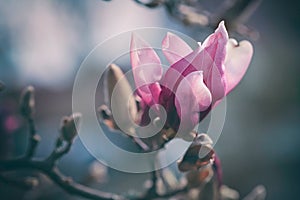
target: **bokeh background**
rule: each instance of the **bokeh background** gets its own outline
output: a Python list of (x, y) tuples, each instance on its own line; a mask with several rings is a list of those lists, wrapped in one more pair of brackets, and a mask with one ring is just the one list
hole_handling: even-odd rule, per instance
[[(201, 42), (212, 30), (186, 26), (170, 17), (164, 8), (151, 9), (143, 7), (129, 0), (114, 0), (110, 2), (104, 2), (100, 0), (40, 1), (10, 1), (0, 0), (0, 78), (6, 85), (6, 91), (0, 94), (0, 157), (5, 158), (21, 155), (26, 147), (26, 125), (18, 113), (18, 106), (21, 89), (32, 83), (36, 89), (36, 120), (39, 132), (43, 138), (37, 152), (37, 157), (44, 157), (50, 153), (54, 144), (54, 140), (57, 136), (61, 117), (71, 113), (72, 87), (76, 72), (83, 60), (96, 45), (113, 35), (136, 28), (153, 26), (168, 28), (184, 33)], [(224, 129), (215, 147), (221, 159), (224, 173), (224, 183), (237, 190), (244, 196), (260, 183), (267, 188), (267, 200), (299, 199), (300, 177), (300, 81), (299, 77), (300, 27), (299, 2), (263, 0), (260, 6), (249, 20), (247, 24), (259, 31), (260, 38), (253, 42), (255, 52), (250, 68), (239, 86), (227, 97), (227, 114)], [(141, 183), (147, 178), (147, 174), (129, 174), (99, 167), (108, 173), (107, 178), (100, 183), (91, 179), (89, 175), (94, 159), (77, 139), (72, 150), (61, 162), (62, 171), (80, 182), (109, 191), (141, 190)], [(42, 183), (32, 191), (19, 190), (0, 183), (0, 199), (76, 199), (58, 188), (45, 178), (41, 177)], [(106, 52), (113, 52), (114, 46)], [(134, 183), (128, 185), (128, 179)]]

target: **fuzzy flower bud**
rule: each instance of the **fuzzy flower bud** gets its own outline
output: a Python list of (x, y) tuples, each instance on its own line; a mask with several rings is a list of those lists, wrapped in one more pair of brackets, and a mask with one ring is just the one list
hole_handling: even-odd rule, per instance
[[(72, 142), (76, 136), (77, 136), (78, 132), (77, 128), (78, 127), (80, 123), (81, 118), (81, 114), (79, 113), (75, 113), (72, 115), (63, 117), (62, 122), (61, 128), (60, 129), (61, 135), (64, 140), (68, 142)], [(77, 125), (77, 127), (76, 126)]]
[(179, 170), (183, 172), (191, 170), (195, 170), (207, 165), (211, 163), (214, 159), (214, 155), (215, 155), (214, 151), (212, 147), (212, 141), (207, 134), (199, 134), (194, 140), (186, 152), (183, 158), (179, 161), (178, 166)]
[[(133, 97), (133, 92), (129, 83), (122, 71), (117, 65), (111, 64), (107, 72), (106, 76), (106, 80), (107, 86), (106, 91), (108, 95), (108, 101), (109, 99), (108, 106), (112, 112), (113, 123), (115, 127), (114, 128), (120, 129), (128, 134), (133, 134), (134, 130), (134, 122), (137, 115), (137, 108), (134, 96)], [(113, 115), (114, 111), (117, 111), (117, 115)]]
[(23, 91), (21, 97), (20, 106), (20, 110), (22, 115), (27, 118), (33, 117), (33, 115), (35, 108), (34, 88), (33, 86), (27, 86)]

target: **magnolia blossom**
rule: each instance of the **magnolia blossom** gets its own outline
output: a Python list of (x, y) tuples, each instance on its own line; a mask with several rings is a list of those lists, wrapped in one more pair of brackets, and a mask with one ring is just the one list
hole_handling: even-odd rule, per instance
[(172, 33), (167, 33), (162, 42), (162, 50), (164, 55), (170, 63), (168, 70), (163, 74), (162, 64), (158, 55), (148, 43), (135, 34), (132, 35), (130, 56), (133, 73), (138, 95), (142, 102), (142, 116), (140, 122), (141, 126), (150, 123), (149, 110), (153, 109), (158, 117), (162, 116), (161, 106), (166, 110), (167, 118), (164, 127), (171, 128), (176, 132), (190, 132), (199, 121), (223, 98), (238, 84), (244, 75), (251, 61), (253, 50), (251, 43), (247, 41), (243, 41), (239, 43), (233, 39), (229, 39), (227, 31), (223, 22), (221, 22), (215, 32), (206, 38), (203, 44), (198, 43), (199, 47), (194, 50), (179, 37)]

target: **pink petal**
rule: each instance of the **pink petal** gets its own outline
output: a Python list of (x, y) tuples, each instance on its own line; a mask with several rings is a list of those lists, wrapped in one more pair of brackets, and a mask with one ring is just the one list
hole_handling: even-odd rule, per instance
[(204, 81), (210, 90), (212, 94), (213, 100), (214, 102), (224, 97), (225, 95), (226, 85), (224, 72), (225, 70), (224, 64), (226, 55), (226, 46), (228, 39), (228, 35), (225, 27), (223, 22), (221, 22), (215, 32), (208, 37), (204, 42), (202, 46), (202, 50), (196, 57), (192, 62), (192, 66), (194, 66), (198, 70), (202, 70), (204, 74)]
[[(178, 84), (182, 78), (195, 71), (203, 71), (204, 82), (208, 87), (212, 94), (213, 101), (215, 102), (225, 96), (226, 84), (224, 72), (224, 65), (226, 54), (226, 46), (228, 39), (228, 35), (225, 27), (223, 22), (221, 22), (215, 32), (208, 37), (204, 42), (202, 46), (197, 49), (175, 63), (168, 69), (161, 83), (172, 91), (176, 90)], [(168, 91), (166, 93), (163, 89), (163, 95), (167, 97), (170, 95)]]
[[(199, 53), (200, 51), (200, 47), (185, 57), (181, 59), (177, 62), (172, 65), (167, 71), (164, 76), (162, 80), (162, 85), (167, 88), (170, 90), (168, 91), (175, 91), (178, 85), (182, 78), (184, 78), (184, 77), (192, 72), (197, 71), (197, 70), (191, 63)], [(167, 94), (163, 94), (166, 96), (167, 99), (170, 94), (168, 93), (170, 92), (163, 92)]]
[(153, 83), (139, 87), (138, 89), (138, 93), (142, 98), (143, 101), (149, 106), (154, 105), (152, 104), (157, 104), (159, 100), (159, 96), (161, 91), (161, 88), (158, 82), (154, 82), (156, 83)]
[(168, 32), (162, 42), (162, 50), (165, 56), (171, 65), (175, 63), (189, 54), (193, 51), (189, 45), (186, 42), (176, 35), (172, 33)]
[(224, 73), (224, 69), (222, 65), (224, 62), (226, 54), (226, 45), (228, 41), (228, 34), (226, 28), (224, 24), (224, 21), (221, 21), (218, 27), (213, 34), (210, 35), (203, 43), (202, 48), (206, 50), (214, 61), (216, 65), (219, 69), (220, 73)]
[(210, 91), (206, 86), (203, 81), (203, 71), (197, 71), (191, 73), (181, 80), (176, 91), (175, 105), (177, 110), (177, 112), (180, 117), (182, 125), (187, 127), (192, 128), (199, 122), (199, 112), (207, 109), (210, 105), (212, 101), (212, 97)]
[(135, 34), (132, 34), (131, 44), (130, 49), (130, 55), (134, 78), (137, 90), (143, 101), (149, 105), (155, 103), (153, 99), (152, 100), (152, 95), (156, 96), (160, 92), (160, 88), (159, 84), (155, 84), (162, 78), (162, 69), (160, 60), (158, 56), (155, 51), (151, 48), (149, 44), (141, 38)]
[(226, 94), (228, 94), (240, 81), (244, 75), (247, 70), (251, 60), (253, 53), (253, 48), (250, 42), (246, 41), (242, 41), (238, 44), (234, 39), (230, 39), (228, 42), (227, 47), (227, 55), (225, 61), (225, 70), (226, 86), (227, 86), (226, 90)]
[(211, 92), (212, 94), (213, 100), (214, 102), (218, 100), (223, 98), (225, 95), (226, 85), (224, 71), (222, 74), (219, 69), (220, 69), (212, 59), (209, 53), (204, 49), (195, 60), (196, 61), (199, 57), (202, 63), (201, 65), (196, 65), (194, 62), (193, 65), (198, 67), (199, 70), (203, 70), (204, 81)]

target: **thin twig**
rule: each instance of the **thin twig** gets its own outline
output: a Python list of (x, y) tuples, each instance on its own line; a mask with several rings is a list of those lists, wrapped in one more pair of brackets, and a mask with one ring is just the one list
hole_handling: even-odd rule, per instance
[[(91, 188), (78, 183), (62, 174), (57, 166), (58, 161), (66, 154), (70, 151), (73, 143), (73, 139), (76, 134), (72, 134), (72, 138), (69, 138), (67, 133), (73, 132), (72, 126), (67, 126), (68, 124), (64, 124), (68, 129), (64, 130), (63, 134), (58, 137), (53, 151), (48, 158), (41, 160), (35, 160), (32, 158), (34, 155), (41, 137), (37, 133), (35, 123), (33, 119), (34, 105), (34, 91), (32, 87), (25, 89), (21, 102), (22, 109), (21, 111), (25, 118), (27, 119), (29, 127), (29, 137), (27, 149), (23, 157), (9, 160), (0, 160), (0, 181), (6, 184), (9, 184), (28, 189), (30, 187), (35, 186), (26, 181), (26, 178), (22, 180), (12, 179), (4, 175), (5, 172), (18, 171), (16, 170), (28, 169), (38, 171), (46, 176), (60, 187), (70, 194), (79, 196), (94, 200), (127, 200), (128, 198), (115, 194), (94, 189)], [(157, 192), (156, 186), (157, 184), (157, 175), (155, 169), (152, 173), (152, 187), (147, 191), (143, 197), (139, 198), (132, 198), (135, 199), (153, 199), (161, 196)], [(133, 137), (131, 138), (144, 152), (151, 150), (143, 141), (138, 138)]]
[(17, 160), (4, 161), (0, 161), (0, 171), (4, 172), (5, 171), (13, 171), (21, 169), (31, 169), (40, 171), (44, 174), (55, 183), (67, 192), (73, 195), (77, 195), (83, 197), (94, 200), (126, 200), (126, 198), (115, 194), (109, 193), (94, 189), (88, 187), (75, 182), (71, 179), (65, 176), (61, 173), (57, 167), (53, 167), (50, 162), (42, 161), (31, 160), (21, 159), (15, 159)]
[(35, 123), (32, 117), (30, 117), (28, 118), (29, 132), (30, 136), (29, 137), (29, 141), (27, 151), (25, 155), (26, 158), (30, 158), (34, 155), (38, 144), (41, 138), (40, 137), (36, 132), (36, 128)]
[(73, 143), (72, 142), (68, 142), (63, 149), (55, 148), (48, 158), (44, 161), (51, 163), (52, 163), (53, 166), (57, 163), (59, 159), (69, 152), (71, 148)]
[[(94, 189), (75, 182), (74, 180), (65, 176), (61, 173), (57, 167), (52, 167), (51, 163), (43, 161), (33, 160), (19, 159), (15, 159), (17, 160), (0, 161), (0, 171), (4, 172), (13, 171), (21, 169), (30, 169), (37, 170), (44, 174), (55, 183), (63, 189), (70, 194), (75, 195), (94, 200), (128, 200), (128, 199), (119, 195), (114, 194)], [(156, 190), (156, 186), (157, 178), (156, 173), (154, 170), (152, 173), (152, 178), (153, 184), (151, 188), (147, 191), (145, 195), (135, 198), (130, 198), (133, 200), (139, 200), (161, 198), (167, 198), (183, 192), (187, 191), (186, 187), (176, 190), (170, 192), (165, 194), (158, 194)]]

